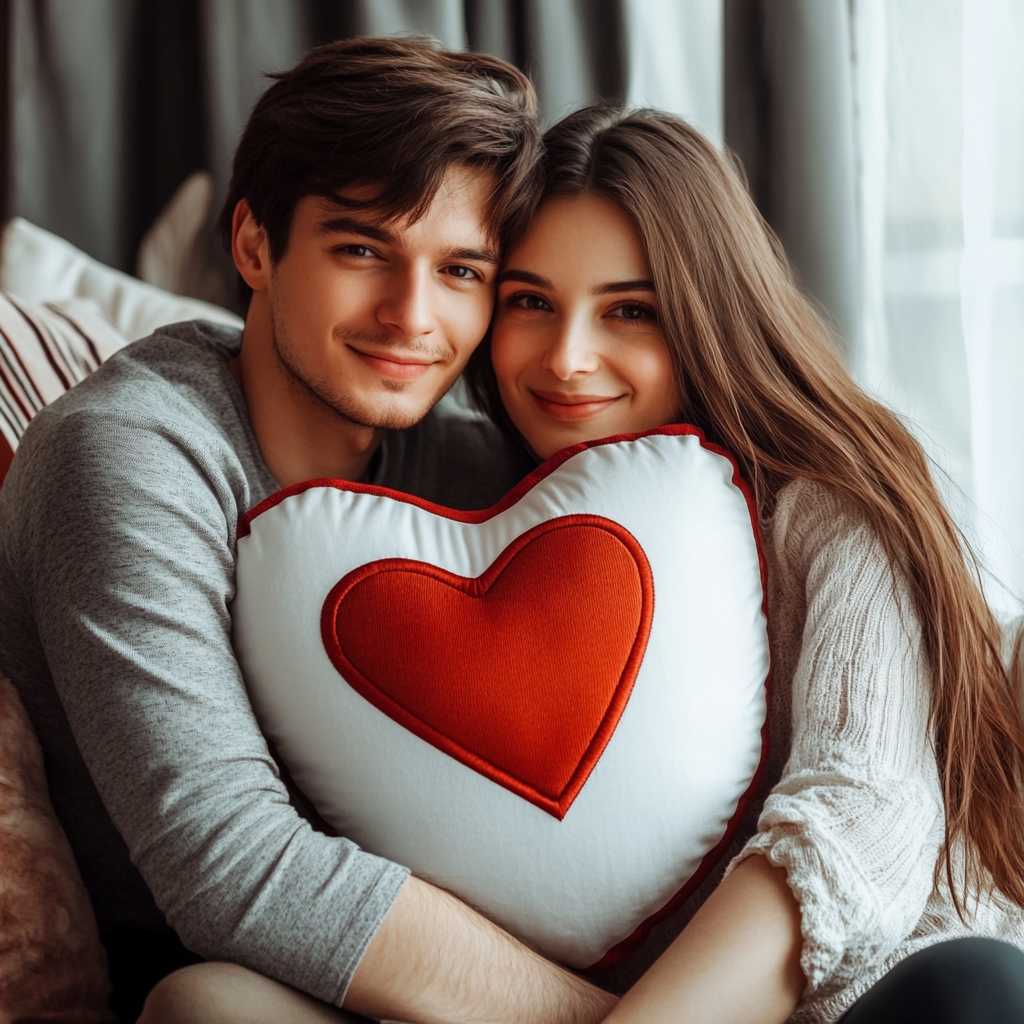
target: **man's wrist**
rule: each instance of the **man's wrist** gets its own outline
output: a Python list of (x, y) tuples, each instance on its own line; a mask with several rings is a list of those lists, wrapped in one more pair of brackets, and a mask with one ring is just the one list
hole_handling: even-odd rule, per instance
[(559, 974), (555, 995), (556, 1005), (552, 1006), (550, 1014), (545, 1017), (545, 1021), (558, 1022), (558, 1024), (596, 1024), (604, 1019), (618, 1002), (618, 998), (581, 978), (563, 969), (555, 967)]
[(357, 969), (344, 1007), (372, 1017), (406, 1021), (412, 1024), (597, 1024), (613, 1007), (617, 999), (557, 964), (550, 962), (451, 895), (413, 876), (407, 881)]

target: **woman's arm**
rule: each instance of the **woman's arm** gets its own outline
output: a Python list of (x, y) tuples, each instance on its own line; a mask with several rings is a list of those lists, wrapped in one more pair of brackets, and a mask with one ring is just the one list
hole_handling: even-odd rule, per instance
[(785, 869), (772, 866), (765, 857), (754, 855), (741, 862), (707, 900), (681, 934), (606, 1018), (607, 1024), (683, 1024), (780, 1024), (791, 1015), (806, 986), (800, 963), (801, 944), (800, 909), (787, 884)]
[(860, 514), (821, 486), (800, 481), (781, 492), (773, 522), (776, 640), (785, 675), (792, 671), (790, 744), (782, 776), (768, 797), (745, 856), (665, 954), (610, 1015), (612, 1024), (636, 1021), (766, 1022), (786, 1020), (801, 996), (830, 998), (885, 958), (912, 930), (928, 902), (942, 829), (941, 795), (928, 735), (929, 681), (920, 648), (920, 630), (904, 585), (896, 584), (884, 552)]

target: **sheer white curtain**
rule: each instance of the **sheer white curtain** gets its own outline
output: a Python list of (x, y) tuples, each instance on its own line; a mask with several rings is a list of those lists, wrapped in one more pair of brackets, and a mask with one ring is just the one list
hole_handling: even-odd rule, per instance
[(637, 0), (624, 6), (627, 77), (626, 102), (632, 106), (649, 106), (673, 112), (685, 118), (717, 144), (722, 144), (724, 131), (723, 30), (724, 9), (722, 0)]
[(989, 593), (995, 607), (1012, 612), (1024, 593), (1024, 4), (1019, 0), (848, 0), (860, 255), (859, 293), (861, 316), (850, 342), (852, 364), (860, 380), (912, 421), (945, 475), (947, 498), (990, 572)]

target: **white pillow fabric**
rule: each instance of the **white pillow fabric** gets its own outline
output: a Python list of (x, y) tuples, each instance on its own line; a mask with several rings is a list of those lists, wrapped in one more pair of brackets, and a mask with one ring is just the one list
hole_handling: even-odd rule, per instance
[(139, 279), (170, 292), (181, 295), (210, 294), (207, 290), (211, 284), (204, 251), (205, 229), (213, 199), (214, 187), (213, 177), (209, 172), (200, 170), (193, 173), (180, 185), (163, 210), (147, 231), (139, 245), (136, 272)]
[(769, 666), (763, 570), (752, 503), (733, 460), (683, 425), (571, 448), (549, 460), (492, 510), (460, 513), (373, 486), (315, 480), (272, 495), (244, 518), (237, 550), (237, 595), (232, 608), (235, 644), (258, 719), (297, 784), (339, 833), (451, 890), (545, 953), (575, 968), (610, 966), (637, 948), (651, 925), (677, 908), (722, 856), (753, 793), (763, 760)]
[(30, 303), (58, 302), (81, 297), (95, 301), (120, 334), (130, 341), (145, 337), (161, 326), (185, 320), (203, 319), (234, 327), (242, 327), (241, 318), (219, 306), (169, 293), (100, 263), (58, 236), (17, 217), (8, 222), (0, 239), (0, 287)]

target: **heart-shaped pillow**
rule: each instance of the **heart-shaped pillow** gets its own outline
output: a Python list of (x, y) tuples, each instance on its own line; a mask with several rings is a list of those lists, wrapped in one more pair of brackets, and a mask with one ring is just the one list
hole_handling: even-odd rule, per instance
[(464, 514), (381, 488), (330, 480), (312, 481), (279, 491), (251, 511), (241, 524), (233, 611), (236, 648), (259, 721), (299, 787), (338, 832), (457, 894), (545, 953), (576, 968), (610, 966), (641, 944), (651, 924), (667, 916), (694, 890), (727, 848), (761, 774), (769, 665), (762, 559), (753, 504), (732, 458), (685, 424), (576, 446), (552, 457), (491, 510)]

